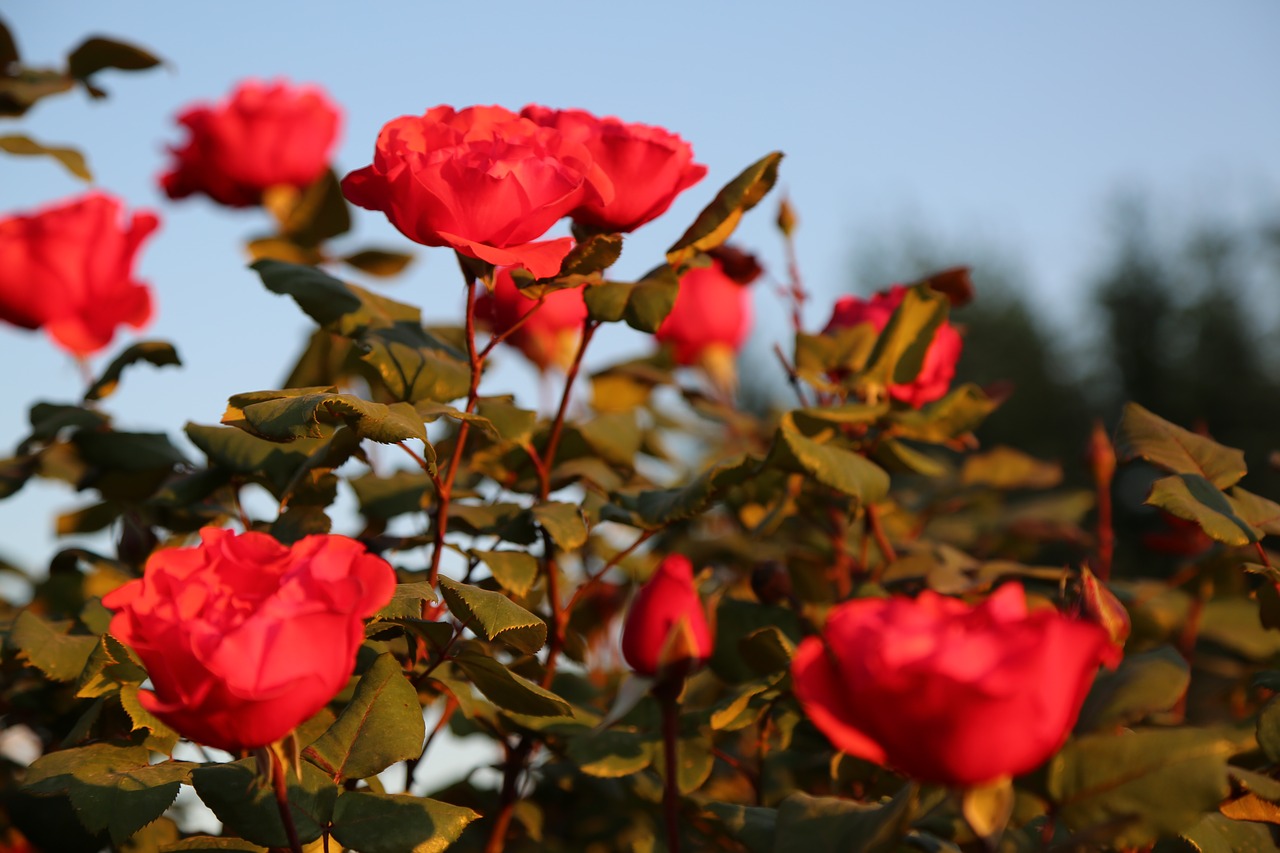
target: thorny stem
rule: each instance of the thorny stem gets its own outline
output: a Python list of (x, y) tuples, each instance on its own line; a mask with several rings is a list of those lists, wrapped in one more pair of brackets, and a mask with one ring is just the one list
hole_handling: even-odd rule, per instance
[(290, 805), (288, 799), (286, 770), (283, 759), (268, 746), (267, 751), (269, 759), (271, 779), (277, 805), (280, 815), (292, 853), (302, 853), (302, 846), (292, 817)]
[[(897, 556), (895, 550), (889, 541), (882, 526), (878, 508), (873, 504), (868, 503), (865, 508), (868, 526), (880, 552), (883, 559), (881, 571), (890, 564), (897, 560)], [(878, 580), (880, 572), (877, 572), (875, 579)]]
[(679, 710), (678, 700), (682, 685), (682, 679), (674, 679), (654, 687), (654, 694), (661, 704), (664, 757), (664, 808), (668, 853), (680, 853), (679, 824), (680, 794), (678, 780), (678, 756)]
[(482, 362), (498, 344), (508, 339), (526, 323), (545, 303), (545, 294), (539, 297), (531, 309), (504, 331), (493, 336), (479, 353), (478, 357)]
[(543, 528), (542, 533), (544, 554), (543, 559), (547, 582), (547, 594), (551, 611), (551, 617), (549, 626), (548, 653), (542, 683), (543, 688), (549, 688), (556, 672), (558, 657), (562, 649), (565, 635), (565, 615), (560, 603), (559, 584), (558, 577), (559, 571), (554, 554), (554, 543), (549, 533)]
[(806, 407), (809, 405), (804, 395), (802, 386), (800, 382), (800, 378), (796, 370), (788, 360), (783, 351), (780, 345), (775, 343), (773, 349), (773, 351), (787, 375), (789, 383), (794, 391), (801, 407)]
[[(469, 421), (463, 420), (459, 425), (451, 458), (442, 481), (437, 484), (437, 503), (435, 518), (432, 555), (428, 578), (428, 582), (434, 586), (438, 579), (439, 569), (443, 552), (453, 485), (459, 469), (470, 426)], [(478, 396), (478, 389), (483, 366), (483, 357), (476, 349), (475, 333), (476, 283), (469, 279), (467, 286), (467, 298), (465, 328), (466, 345), (470, 368), (470, 384), (465, 412), (469, 414), (474, 410)]]
[(791, 300), (792, 308), (792, 322), (793, 330), (798, 333), (802, 331), (802, 308), (809, 295), (804, 288), (793, 238), (789, 235), (784, 235), (784, 242), (789, 282), (788, 294)]
[[(566, 375), (565, 384), (557, 412), (551, 426), (547, 443), (543, 456), (544, 468), (549, 472), (554, 466), (556, 452), (560, 441), (571, 395), (586, 350), (599, 324), (588, 319), (584, 326), (583, 333), (572, 363)], [(545, 500), (549, 493), (550, 482), (548, 477), (543, 483), (543, 492), (539, 497)]]
[(515, 748), (509, 749), (505, 763), (504, 776), (499, 803), (485, 848), (483, 853), (501, 853), (505, 846), (506, 836), (513, 816), (517, 798), (517, 785), (525, 764), (533, 751), (534, 741), (524, 737)]
[(576, 589), (565, 609), (566, 612), (571, 613), (582, 597), (589, 590), (612, 568), (618, 564), (652, 536), (657, 531), (649, 530), (641, 533), (638, 537), (630, 546), (614, 555), (600, 570), (590, 577)]

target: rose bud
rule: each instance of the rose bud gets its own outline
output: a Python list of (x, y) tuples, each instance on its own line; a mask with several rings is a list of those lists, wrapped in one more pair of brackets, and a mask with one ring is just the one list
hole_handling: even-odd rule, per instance
[(543, 106), (529, 105), (520, 114), (543, 126), (555, 128), (567, 138), (584, 145), (613, 184), (614, 194), (611, 200), (592, 199), (570, 213), (576, 222), (604, 231), (629, 232), (658, 217), (667, 210), (677, 195), (700, 181), (708, 171), (704, 165), (694, 163), (692, 147), (677, 135), (658, 127), (625, 123), (614, 117), (599, 118), (583, 110), (552, 110)]
[(1123, 655), (1124, 645), (1131, 632), (1131, 619), (1125, 607), (1113, 593), (1086, 567), (1081, 569), (1081, 616), (1105, 629), (1111, 641), (1110, 651), (1105, 663), (1111, 667), (1117, 666)]
[(681, 365), (701, 365), (721, 389), (731, 389), (736, 383), (735, 357), (748, 336), (752, 323), (751, 293), (746, 287), (726, 274), (723, 263), (713, 257), (709, 266), (691, 268), (681, 278), (677, 296), (671, 311), (656, 331), (655, 339), (671, 347), (675, 361)]
[(448, 106), (437, 106), (420, 117), (404, 116), (385, 124), (377, 140), (373, 164), (346, 175), (341, 184), (346, 198), (360, 207), (383, 212), (406, 237), (424, 245), (451, 247), (461, 254), (493, 264), (524, 267), (538, 279), (555, 276), (574, 242), (569, 237), (535, 243), (555, 222), (583, 204), (607, 203), (613, 199), (612, 185), (584, 145), (500, 107), (471, 107), (458, 111)]
[(1022, 587), (1010, 582), (975, 607), (926, 590), (915, 600), (903, 597), (857, 599), (832, 608), (821, 636), (802, 641), (792, 662), (793, 689), (805, 713), (838, 749), (924, 782), (960, 787), (981, 785), (1028, 772), (1043, 763), (1061, 747), (1074, 724), (1100, 663), (1107, 657), (1112, 642), (1104, 629), (1045, 608), (1028, 612)]
[(655, 572), (637, 593), (624, 619), (622, 645), (623, 658), (639, 674), (652, 677), (685, 674), (702, 665), (712, 654), (713, 640), (694, 581), (691, 562), (682, 555), (673, 554), (666, 557)]
[(183, 145), (171, 148), (175, 164), (159, 180), (168, 197), (178, 199), (201, 192), (223, 205), (241, 207), (260, 204), (264, 191), (281, 185), (301, 189), (319, 179), (328, 168), (341, 123), (341, 110), (317, 86), (294, 86), (282, 81), (267, 83), (249, 79), (241, 83), (228, 98), (216, 104), (197, 103), (180, 114), (176, 121), (187, 129), (189, 137)]
[(288, 548), (264, 533), (240, 533), (204, 527), (198, 547), (157, 550), (148, 561), (143, 576), (107, 594), (102, 603), (114, 612), (109, 632), (138, 652), (154, 687), (138, 694), (143, 707), (190, 740), (230, 751), (254, 749), (276, 742), (323, 708), (349, 682), (364, 635), (363, 621), (390, 601), (397, 581), (391, 567), (354, 540), (338, 535), (310, 535)]
[(543, 296), (543, 304), (534, 311), (539, 302), (519, 290), (508, 267), (497, 270), (492, 293), (484, 292), (477, 301), (476, 317), (486, 323), (494, 335), (504, 334), (531, 312), (535, 312), (504, 340), (517, 348), (542, 372), (553, 365), (567, 371), (575, 355), (587, 315), (587, 308), (580, 288), (549, 291)]
[[(892, 398), (916, 408), (943, 397), (949, 390), (962, 347), (960, 335), (945, 319), (935, 331), (919, 372), (915, 379), (907, 383), (889, 385), (888, 392)], [(895, 285), (888, 290), (877, 293), (868, 300), (853, 296), (840, 297), (835, 304), (832, 316), (823, 332), (827, 333), (868, 323), (878, 332), (882, 332), (906, 295), (906, 287)]]
[(97, 191), (29, 213), (0, 218), (0, 319), (26, 329), (43, 328), (56, 344), (79, 358), (87, 356), (109, 345), (119, 324), (143, 327), (152, 316), (152, 298), (147, 285), (134, 277), (133, 266), (142, 243), (159, 226), (159, 217), (148, 211), (136, 211), (128, 217), (120, 200)]

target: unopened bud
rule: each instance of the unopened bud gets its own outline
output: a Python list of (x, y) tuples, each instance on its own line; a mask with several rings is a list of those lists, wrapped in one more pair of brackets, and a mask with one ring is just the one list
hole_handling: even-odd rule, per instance
[(1112, 642), (1112, 647), (1104, 663), (1113, 668), (1120, 662), (1125, 642), (1130, 634), (1132, 625), (1128, 612), (1119, 600), (1088, 568), (1081, 568), (1082, 606), (1081, 617), (1098, 625), (1106, 631)]
[(1113, 477), (1116, 467), (1116, 454), (1108, 433), (1100, 420), (1095, 420), (1086, 451), (1086, 459), (1097, 483), (1102, 484), (1109, 484)]
[(793, 233), (798, 223), (798, 219), (792, 206), (787, 198), (784, 198), (779, 205), (776, 221), (777, 226), (784, 236), (789, 238)]

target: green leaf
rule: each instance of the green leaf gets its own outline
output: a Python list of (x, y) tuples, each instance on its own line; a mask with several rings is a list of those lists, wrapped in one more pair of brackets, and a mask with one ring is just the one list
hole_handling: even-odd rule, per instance
[(20, 55), (16, 41), (7, 26), (0, 19), (0, 69), (8, 70), (8, 66), (20, 62)]
[(470, 371), (464, 355), (425, 330), (422, 325), (420, 310), (341, 281), (315, 268), (263, 259), (252, 265), (270, 291), (292, 297), (304, 311), (325, 329), (356, 341), (363, 351), (361, 359), (375, 369), (391, 393), (400, 401), (411, 402), (427, 399), (443, 402), (466, 394), (470, 384)]
[(1011, 447), (999, 446), (986, 452), (971, 455), (965, 459), (961, 472), (961, 483), (971, 486), (983, 486), (1002, 490), (1025, 489), (1049, 489), (1061, 484), (1063, 473), (1061, 463), (1042, 460)]
[(382, 654), (361, 677), (352, 698), (332, 726), (305, 750), (305, 755), (333, 776), (345, 780), (372, 777), (396, 762), (418, 757), (422, 750), (425, 726), (416, 690), (405, 677), (398, 661), (391, 654)]
[(181, 365), (180, 358), (172, 344), (162, 341), (142, 341), (132, 345), (112, 361), (100, 376), (86, 392), (84, 399), (88, 401), (101, 400), (113, 393), (125, 368), (140, 362), (145, 362), (155, 366)]
[(382, 249), (365, 249), (346, 256), (342, 258), (343, 262), (368, 274), (381, 277), (387, 277), (399, 274), (413, 261), (414, 255)]
[(795, 645), (778, 626), (766, 626), (747, 635), (739, 640), (738, 648), (744, 662), (755, 671), (762, 675), (788, 670), (795, 650)]
[(163, 847), (159, 853), (219, 853), (223, 851), (235, 851), (239, 853), (268, 853), (267, 848), (256, 845), (242, 839), (229, 837), (193, 836)]
[(944, 397), (919, 409), (904, 409), (893, 412), (889, 417), (891, 434), (901, 438), (934, 443), (944, 443), (972, 432), (979, 427), (989, 414), (999, 406), (1000, 401), (990, 397), (976, 385), (966, 384), (952, 391)]
[[(198, 767), (192, 775), (192, 781), (199, 797), (223, 823), (226, 829), (253, 843), (268, 847), (288, 847), (288, 841), (271, 786), (258, 775), (256, 759), (244, 759), (233, 763), (209, 764)], [(312, 764), (301, 763), (301, 782), (292, 774), (287, 775), (289, 808), (300, 839), (304, 844), (318, 839), (331, 818), (339, 791), (333, 780)]]
[(47, 156), (56, 160), (69, 172), (83, 181), (90, 182), (94, 179), (82, 153), (73, 148), (47, 145), (20, 134), (0, 136), (0, 150), (14, 155), (31, 156)]
[(778, 813), (776, 809), (717, 802), (708, 803), (707, 808), (725, 828), (731, 836), (737, 839), (746, 849), (748, 853), (774, 853)]
[(546, 279), (535, 279), (525, 271), (517, 268), (513, 272), (514, 281), (519, 289), (534, 298), (553, 291), (596, 284), (600, 281), (601, 273), (616, 262), (622, 251), (623, 239), (621, 234), (611, 233), (600, 233), (591, 235), (577, 241), (565, 259), (556, 275)]
[(70, 90), (74, 86), (75, 80), (62, 72), (42, 69), (18, 68), (16, 75), (0, 75), (0, 116), (21, 116), (37, 102), (43, 98)]
[(124, 70), (144, 70), (161, 64), (161, 60), (142, 48), (115, 40), (98, 37), (93, 37), (86, 40), (74, 49), (68, 57), (68, 73), (73, 77), (83, 80), (97, 72), (108, 68)]
[(715, 198), (698, 216), (681, 238), (667, 250), (668, 262), (676, 266), (685, 264), (697, 254), (722, 245), (731, 236), (743, 214), (763, 199), (776, 182), (778, 167), (784, 155), (780, 152), (772, 152), (748, 167), (718, 192)]
[(276, 498), (281, 498), (292, 488), (296, 489), (306, 471), (337, 468), (358, 449), (359, 438), (351, 430), (339, 430), (319, 439), (299, 438), (286, 444), (262, 438), (242, 429), (188, 423), (184, 429), (187, 436), (206, 456), (210, 463), (231, 473), (247, 477), (264, 484)]
[(634, 774), (649, 766), (661, 745), (653, 736), (629, 728), (613, 728), (598, 730), (584, 727), (583, 731), (569, 741), (566, 755), (584, 773), (597, 778), (619, 778)]
[(543, 620), (500, 593), (461, 583), (442, 576), (439, 580), (440, 590), (452, 614), (466, 626), (489, 641), (500, 640), (523, 652), (534, 653), (546, 643), (547, 626)]
[(110, 470), (137, 472), (164, 470), (189, 464), (186, 458), (165, 433), (94, 432), (82, 430), (74, 434), (71, 441), (79, 451), (83, 460), (89, 464)]
[(153, 765), (149, 763), (149, 749), (139, 746), (121, 747), (105, 743), (97, 743), (89, 746), (49, 753), (39, 759), (28, 769), (24, 790), (37, 794), (67, 794), (82, 824), (92, 833), (107, 831), (115, 843), (120, 843), (163, 814), (174, 801), (182, 782), (188, 781), (195, 765), (179, 761), (168, 761)]
[(1233, 485), (1247, 473), (1243, 451), (1221, 445), (1208, 438), (1179, 427), (1159, 417), (1138, 404), (1130, 402), (1125, 406), (1114, 442), (1117, 455), (1124, 460), (1139, 458), (1173, 474), (1188, 474), (1201, 476), (1220, 489)]
[(430, 799), (401, 795), (390, 795), (361, 791), (342, 793), (334, 809), (332, 835), (345, 847), (365, 853), (441, 853), (460, 837), (466, 826), (481, 816), (470, 809)]
[(430, 476), (424, 472), (399, 470), (382, 477), (370, 473), (347, 481), (356, 495), (362, 515), (369, 519), (387, 520), (403, 514), (426, 511), (430, 494), (434, 495), (434, 489)]
[(476, 412), (491, 424), (502, 440), (516, 444), (522, 443), (530, 439), (537, 422), (537, 412), (522, 409), (514, 405), (511, 397), (489, 397), (478, 400)]
[(673, 488), (614, 494), (613, 503), (622, 511), (606, 512), (607, 520), (621, 521), (646, 529), (659, 529), (672, 523), (699, 515), (718, 500), (727, 489), (753, 478), (761, 467), (761, 459), (748, 455), (743, 455), (716, 464), (704, 471), (686, 485)]
[(560, 502), (544, 502), (533, 507), (532, 514), (539, 524), (547, 531), (558, 546), (565, 552), (570, 552), (582, 546), (587, 541), (588, 533), (585, 520), (578, 505)]
[(85, 668), (90, 656), (99, 643), (99, 637), (86, 635), (72, 635), (68, 633), (74, 622), (69, 621), (49, 622), (30, 610), (23, 610), (14, 620), (8, 636), (8, 645), (18, 650), (20, 656), (53, 680), (66, 682), (75, 680)]
[(664, 266), (651, 272), (638, 282), (608, 282), (584, 288), (584, 297), (590, 318), (598, 322), (613, 322), (624, 321), (631, 327), (643, 332), (654, 333), (673, 308), (678, 291), (679, 281), (674, 269)]
[(924, 286), (906, 288), (903, 299), (878, 337), (859, 380), (859, 385), (873, 384), (881, 388), (894, 384), (911, 383), (918, 375), (937, 329), (947, 318), (950, 304), (948, 298)]
[[(320, 425), (346, 424), (360, 436), (381, 443), (394, 443), (412, 438), (423, 442), (425, 448), (430, 448), (422, 419), (409, 403), (382, 404), (370, 402), (350, 394), (339, 394), (332, 387), (252, 392), (234, 395), (229, 400), (222, 422), (269, 440), (288, 442), (304, 437), (321, 438), (327, 435)], [(433, 461), (434, 451), (430, 450), (428, 461)]]
[(893, 853), (897, 851), (908, 827), (915, 798), (914, 786), (909, 786), (883, 804), (865, 804), (829, 797), (814, 797), (801, 792), (790, 795), (780, 803), (777, 815), (775, 853), (812, 853), (819, 850), (845, 850), (863, 853)]
[(472, 554), (484, 562), (500, 585), (506, 590), (518, 596), (526, 596), (538, 576), (538, 560), (527, 552), (519, 551), (490, 551), (472, 550)]
[(1145, 503), (1159, 507), (1179, 518), (1195, 522), (1213, 539), (1234, 546), (1251, 544), (1260, 540), (1264, 534), (1237, 515), (1236, 508), (1228, 497), (1203, 476), (1192, 474), (1166, 476), (1153, 484)]
[(375, 619), (412, 619), (422, 617), (422, 602), (435, 603), (439, 598), (429, 582), (399, 583), (395, 589), (392, 600), (375, 615)]
[(820, 482), (855, 499), (860, 504), (876, 503), (888, 494), (889, 476), (883, 469), (859, 454), (830, 443), (830, 431), (813, 439), (801, 433), (789, 413), (784, 415), (767, 462), (783, 469), (810, 475)]
[(1280, 534), (1280, 505), (1270, 500), (1247, 491), (1236, 485), (1230, 492), (1230, 502), (1237, 517), (1244, 521), (1252, 528), (1266, 534), (1273, 535)]
[(454, 664), (466, 673), (467, 677), (484, 696), (500, 707), (518, 714), (539, 717), (570, 716), (573, 708), (557, 695), (522, 677), (515, 674), (496, 660), (472, 648), (466, 648), (452, 659)]
[(1227, 774), (1227, 759), (1248, 747), (1238, 742), (1238, 733), (1199, 728), (1145, 729), (1112, 736), (1093, 734), (1068, 743), (1049, 764), (1047, 782), (1051, 798), (1059, 805), (1059, 816), (1067, 826), (1077, 830), (1114, 821), (1119, 826), (1111, 842), (1118, 847), (1139, 847), (1159, 837), (1174, 835), (1193, 827), (1207, 812), (1214, 811), (1230, 790)]
[(1190, 669), (1184, 658), (1172, 646), (1162, 646), (1154, 650), (1126, 656), (1116, 670), (1098, 675), (1080, 713), (1076, 727), (1076, 732), (1094, 732), (1121, 726), (1129, 726), (1155, 713), (1166, 711), (1178, 702), (1190, 681)]
[(1210, 813), (1180, 837), (1188, 843), (1199, 853), (1271, 853), (1277, 849), (1271, 830), (1265, 823), (1229, 819), (1221, 814)]

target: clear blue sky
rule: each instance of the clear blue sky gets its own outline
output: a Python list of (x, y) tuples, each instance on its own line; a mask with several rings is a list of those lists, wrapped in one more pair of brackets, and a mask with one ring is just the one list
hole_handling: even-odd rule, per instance
[[(165, 224), (142, 256), (141, 271), (155, 288), (159, 314), (144, 336), (175, 340), (187, 365), (182, 370), (137, 368), (106, 406), (124, 427), (178, 431), (185, 420), (216, 424), (230, 393), (275, 387), (309, 323), (289, 301), (267, 293), (245, 267), (240, 244), (268, 225), (260, 212), (223, 210), (203, 200), (169, 203), (154, 182), (166, 162), (163, 146), (180, 138), (171, 117), (191, 100), (220, 98), (245, 75), (322, 83), (347, 110), (338, 164), (345, 171), (368, 164), (377, 130), (387, 119), (442, 103), (571, 106), (668, 127), (691, 141), (710, 176), (627, 243), (619, 275), (649, 268), (721, 184), (770, 149), (786, 151), (781, 180), (800, 212), (800, 258), (810, 288), (826, 294), (885, 282), (852, 282), (849, 269), (859, 239), (913, 216), (960, 240), (973, 237), (1012, 247), (1024, 259), (1035, 298), (1061, 313), (1076, 304), (1070, 287), (1099, 262), (1106, 201), (1116, 186), (1146, 187), (1174, 206), (1227, 210), (1274, 208), (1280, 184), (1279, 5), (1272, 0), (1211, 4), (1190, 0), (1057, 4), (1017, 2), (803, 3), (691, 0), (638, 3), (528, 2), (188, 2), (73, 3), (15, 0), (2, 11), (29, 64), (54, 64), (88, 33), (113, 35), (146, 46), (170, 60), (167, 70), (101, 76), (112, 97), (94, 104), (78, 93), (49, 100), (9, 128), (85, 150), (101, 187), (162, 214)], [(82, 390), (75, 367), (42, 336), (0, 329), (6, 407), (0, 410), (0, 453), (21, 439), (30, 401), (72, 401)], [(52, 513), (90, 500), (47, 485), (0, 504), (0, 553), (37, 569), (54, 550)], [(0, 156), (0, 212), (24, 210), (80, 192), (84, 187), (47, 162)], [(456, 266), (445, 250), (420, 250), (419, 261), (390, 292), (441, 319), (461, 313)], [(740, 241), (781, 270), (771, 199), (743, 225)], [(361, 211), (348, 245), (406, 245), (378, 214)], [(774, 295), (760, 287), (756, 293), (761, 339), (785, 338)], [(596, 356), (645, 347), (640, 336), (619, 332)], [(528, 374), (509, 366), (495, 377), (494, 392), (527, 385)], [(825, 302), (809, 312), (810, 326), (825, 320)]]

